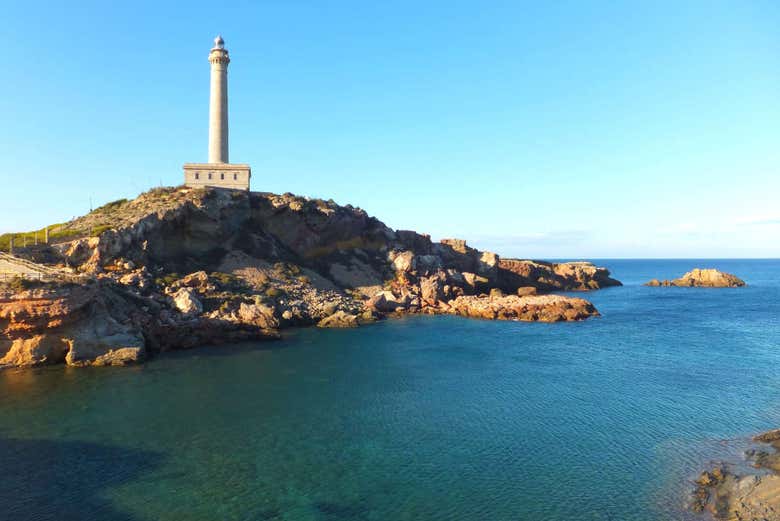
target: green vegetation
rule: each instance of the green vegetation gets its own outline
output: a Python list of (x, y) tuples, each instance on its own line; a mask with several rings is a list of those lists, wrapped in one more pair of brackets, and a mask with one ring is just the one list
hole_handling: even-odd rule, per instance
[(103, 226), (98, 226), (94, 227), (91, 231), (90, 236), (94, 237), (98, 237), (99, 236), (104, 232), (112, 228), (112, 226), (110, 225), (101, 225)]
[(275, 287), (270, 287), (265, 290), (265, 295), (270, 298), (275, 298), (281, 295), (282, 294), (281, 290)]
[(112, 213), (129, 201), (126, 199), (120, 199), (105, 204), (95, 209), (92, 213)]
[(32, 281), (19, 276), (16, 276), (4, 283), (6, 287), (16, 293), (24, 291), (31, 288), (35, 286), (35, 281)]
[(214, 272), (210, 274), (210, 278), (216, 282), (222, 290), (243, 290), (246, 286), (243, 280), (231, 274), (220, 272)]
[(153, 188), (140, 195), (143, 196), (155, 196), (160, 197), (164, 199), (169, 195), (177, 191), (177, 190), (182, 187), (159, 187)]
[(170, 273), (155, 279), (155, 285), (161, 288), (172, 285), (176, 281), (180, 278), (179, 274), (175, 273)]
[[(14, 237), (14, 248), (22, 248), (26, 240), (27, 247), (34, 244), (37, 235), (38, 244), (43, 244), (45, 240), (45, 232), (46, 228), (27, 232), (12, 233), (8, 233), (0, 235), (0, 251), (9, 251), (11, 237)], [(64, 229), (68, 223), (57, 223), (49, 226), (49, 241), (52, 242), (58, 239), (64, 239), (73, 237), (79, 235), (78, 231), (70, 229)]]

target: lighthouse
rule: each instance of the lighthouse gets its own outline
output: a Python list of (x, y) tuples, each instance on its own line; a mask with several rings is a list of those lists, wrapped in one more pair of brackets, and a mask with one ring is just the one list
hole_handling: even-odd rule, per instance
[(190, 163), (184, 164), (185, 185), (191, 187), (214, 187), (244, 190), (250, 190), (251, 169), (248, 164), (230, 164), (229, 159), (228, 96), (228, 66), (231, 60), (222, 37), (218, 35), (214, 40), (214, 45), (207, 56), (210, 66), (209, 125), (208, 132), (208, 163)]
[(224, 41), (221, 36), (217, 36), (214, 41), (214, 46), (210, 51), (208, 59), (211, 65), (210, 97), (209, 108), (209, 130), (208, 163), (229, 163), (228, 132), (228, 98), (227, 71), (230, 60), (228, 51), (224, 47)]

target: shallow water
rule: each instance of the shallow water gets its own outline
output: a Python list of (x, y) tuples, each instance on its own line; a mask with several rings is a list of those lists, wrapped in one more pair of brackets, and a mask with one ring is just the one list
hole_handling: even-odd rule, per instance
[[(604, 316), (580, 323), (538, 324), (469, 320), (452, 317), (414, 317), (347, 331), (299, 330), (283, 342), (202, 348), (160, 357), (141, 367), (80, 369), (53, 368), (0, 372), (0, 519), (157, 520), (595, 520), (640, 521), (688, 519), (682, 507), (695, 471), (715, 457), (738, 461), (746, 439), (753, 433), (780, 426), (780, 261), (643, 261), (601, 260), (626, 286), (587, 294)], [(640, 284), (651, 278), (673, 278), (695, 266), (716, 267), (743, 277), (750, 287), (740, 289), (643, 288)]]

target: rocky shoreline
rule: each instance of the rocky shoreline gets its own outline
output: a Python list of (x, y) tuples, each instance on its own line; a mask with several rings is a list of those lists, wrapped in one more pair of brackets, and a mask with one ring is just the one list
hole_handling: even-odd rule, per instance
[(759, 449), (749, 449), (745, 455), (756, 471), (739, 474), (733, 473), (726, 465), (720, 464), (701, 474), (696, 480), (691, 509), (698, 512), (708, 512), (715, 520), (738, 521), (780, 521), (780, 443), (780, 429), (766, 432), (753, 438), (754, 442), (772, 446), (771, 452)]
[(473, 318), (551, 322), (582, 320), (599, 314), (588, 300), (548, 294), (553, 291), (584, 291), (619, 285), (605, 269), (584, 262), (556, 263), (500, 258), (497, 254), (471, 248), (463, 240), (445, 239), (435, 244), (428, 236), (411, 231), (393, 230), (357, 207), (295, 196), (210, 189), (153, 189), (134, 200), (114, 202), (60, 227), (57, 234), (68, 239), (16, 253), (60, 275), (41, 282), (18, 279), (0, 286), (0, 368), (63, 363), (74, 366), (135, 364), (156, 353), (214, 343), (278, 338), (280, 329), (297, 326), (354, 327), (399, 314), (451, 314)]

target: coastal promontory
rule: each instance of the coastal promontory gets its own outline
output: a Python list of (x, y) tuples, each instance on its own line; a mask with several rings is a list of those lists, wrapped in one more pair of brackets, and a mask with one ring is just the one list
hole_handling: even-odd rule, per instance
[(580, 291), (618, 285), (607, 270), (585, 262), (557, 263), (500, 258), (497, 254), (472, 248), (463, 240), (450, 239), (434, 242), (426, 234), (392, 229), (357, 207), (297, 196), (218, 189), (181, 187), (154, 189), (133, 200), (112, 202), (82, 217), (48, 228), (49, 243), (21, 248), (0, 260), (26, 275), (0, 284), (0, 366), (27, 366), (57, 363), (73, 365), (118, 365), (137, 362), (154, 353), (200, 345), (252, 339), (276, 339), (280, 329), (294, 326), (353, 327), (397, 314), (450, 314), (479, 318), (550, 322), (580, 320), (599, 314), (585, 299), (548, 294), (554, 291)]

